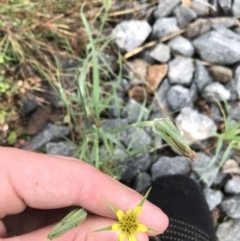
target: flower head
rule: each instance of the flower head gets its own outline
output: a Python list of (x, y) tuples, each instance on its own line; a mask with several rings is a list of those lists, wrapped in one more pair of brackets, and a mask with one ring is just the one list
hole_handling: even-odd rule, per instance
[(125, 213), (121, 210), (119, 210), (111, 204), (108, 202), (109, 206), (116, 215), (118, 220), (118, 222), (110, 226), (97, 230), (95, 231), (108, 231), (106, 230), (120, 231), (118, 241), (122, 241), (126, 238), (130, 241), (136, 241), (135, 233), (136, 234), (140, 232), (155, 231), (157, 230), (155, 230), (150, 228), (140, 223), (140, 221), (138, 217), (141, 213), (142, 209), (142, 207), (150, 191), (150, 189), (149, 189), (141, 201), (133, 210), (129, 210)]

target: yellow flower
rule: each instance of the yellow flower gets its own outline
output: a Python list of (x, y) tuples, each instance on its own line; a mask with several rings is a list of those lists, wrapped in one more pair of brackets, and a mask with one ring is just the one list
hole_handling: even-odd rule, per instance
[(112, 230), (116, 231), (120, 231), (120, 234), (118, 239), (119, 241), (123, 241), (125, 237), (127, 237), (129, 241), (136, 241), (135, 233), (143, 232), (147, 232), (148, 230), (148, 228), (144, 225), (139, 223), (138, 217), (140, 214), (142, 210), (143, 209), (139, 206), (137, 206), (133, 211), (129, 210), (128, 210), (125, 215), (124, 212), (122, 210), (118, 210), (116, 213), (117, 217), (119, 222), (112, 225)]
[(110, 226), (97, 230), (95, 231), (108, 231), (106, 230), (120, 231), (119, 238), (118, 236), (118, 241), (122, 241), (126, 238), (130, 241), (136, 241), (135, 233), (136, 235), (140, 232), (154, 231), (159, 232), (149, 227), (148, 227), (143, 224), (141, 224), (139, 218), (138, 220), (138, 216), (141, 214), (142, 208), (142, 207), (149, 193), (151, 188), (150, 188), (145, 195), (139, 204), (138, 204), (134, 210), (129, 210), (125, 213), (121, 210), (119, 210), (113, 206), (113, 205), (108, 202), (109, 206), (116, 215), (118, 220), (118, 222)]

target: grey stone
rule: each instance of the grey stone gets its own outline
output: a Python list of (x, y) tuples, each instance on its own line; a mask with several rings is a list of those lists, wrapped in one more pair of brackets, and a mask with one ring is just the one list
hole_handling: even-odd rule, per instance
[(56, 126), (52, 124), (48, 123), (38, 134), (33, 137), (27, 145), (23, 147), (23, 149), (28, 150), (37, 150), (41, 149), (44, 145), (51, 141), (53, 141), (61, 139), (66, 136), (69, 135), (70, 131), (69, 127), (65, 126)]
[(196, 84), (199, 91), (201, 93), (204, 88), (205, 87), (211, 83), (213, 82), (213, 81), (206, 67), (204, 66), (203, 65), (201, 61), (197, 60), (195, 62), (195, 70), (194, 77), (193, 79), (195, 84)]
[(144, 172), (140, 172), (142, 173), (138, 173), (136, 177), (134, 179), (133, 184), (133, 188), (140, 193), (141, 193), (147, 190), (151, 185), (151, 177), (148, 173)]
[(69, 142), (63, 141), (65, 142), (50, 142), (46, 144), (46, 153), (48, 154), (64, 156), (69, 156), (74, 157), (76, 153), (76, 148)]
[[(102, 127), (104, 131), (108, 131), (113, 130), (126, 125), (128, 124), (128, 120), (126, 119), (105, 119)], [(128, 134), (126, 129), (121, 131), (114, 133), (111, 134), (116, 137), (116, 138), (120, 140), (124, 140), (126, 139)]]
[(193, 41), (193, 44), (198, 52), (202, 59), (210, 62), (224, 65), (228, 65), (233, 64), (240, 60), (240, 53), (239, 42), (234, 39), (224, 36), (214, 31), (205, 34), (199, 37)]
[(189, 95), (187, 100), (189, 104), (189, 106), (193, 107), (194, 106), (194, 102), (198, 100), (199, 98), (198, 88), (196, 84), (193, 82), (191, 85), (189, 91), (190, 89)]
[(225, 180), (228, 176), (228, 174), (224, 173), (218, 173), (213, 183), (215, 185), (222, 186)]
[(226, 214), (230, 217), (236, 219), (236, 218), (240, 218), (240, 195), (235, 195), (235, 196), (227, 198), (221, 202), (221, 207)]
[(149, 115), (150, 114), (148, 109), (141, 104), (136, 101), (133, 99), (129, 99), (129, 100), (124, 109), (123, 110), (122, 115), (128, 119), (128, 123), (133, 123), (139, 121), (137, 120), (142, 121), (147, 120)]
[(240, 225), (240, 219), (237, 219), (233, 220), (231, 219), (225, 222), (221, 223), (220, 223), (217, 229), (216, 236), (217, 234), (218, 241), (235, 241), (240, 240), (240, 231), (239, 233)]
[(177, 27), (177, 22), (176, 18), (170, 17), (172, 18), (161, 18), (156, 21), (153, 26), (153, 30), (152, 34), (153, 38), (161, 38), (165, 36), (169, 35), (175, 32), (180, 30), (178, 26)]
[(154, 16), (156, 19), (159, 18), (166, 17), (171, 14), (173, 10), (178, 6), (176, 5), (179, 5), (181, 1), (179, 0), (161, 0), (158, 5), (158, 7), (154, 12)]
[(233, 30), (235, 33), (240, 35), (240, 27), (235, 27)]
[[(238, 91), (240, 91), (240, 89), (239, 90), (238, 87), (238, 79), (236, 78), (233, 79), (229, 82), (226, 84), (225, 83), (225, 88), (230, 91), (230, 97), (229, 102), (237, 101), (239, 99), (238, 95)], [(240, 83), (240, 77), (239, 79), (239, 83)], [(239, 89), (240, 87), (240, 86), (239, 84)]]
[(123, 140), (122, 141), (125, 145), (126, 146), (131, 149), (136, 149), (145, 147), (151, 143), (151, 138), (148, 133), (141, 128), (139, 128), (135, 127), (128, 130), (127, 131), (127, 137)]
[(188, 39), (192, 39), (207, 32), (211, 29), (212, 23), (210, 19), (197, 19), (196, 21), (188, 25), (186, 32), (184, 34)]
[(190, 41), (187, 39), (181, 36), (176, 36), (178, 37), (173, 38), (168, 44), (170, 47), (173, 54), (182, 55), (188, 57), (192, 57), (194, 53), (194, 48)]
[(235, 103), (234, 105), (230, 106), (230, 111), (229, 111), (230, 113), (229, 114), (231, 118), (232, 119), (238, 121), (240, 120), (240, 102)]
[(120, 175), (121, 180), (128, 183), (132, 182), (132, 181), (138, 173), (138, 169), (137, 164), (136, 162), (130, 159), (125, 159), (124, 161), (120, 161), (118, 164), (118, 167), (117, 167), (119, 175)]
[(37, 109), (39, 103), (38, 102), (36, 96), (33, 95), (29, 93), (25, 93), (25, 94), (22, 104), (21, 108), (21, 112), (24, 114), (27, 114)]
[[(209, 1), (207, 0), (201, 0), (201, 2), (197, 0), (192, 0), (192, 9), (196, 12), (198, 16), (208, 16), (209, 14), (209, 8), (207, 4), (209, 4)], [(205, 2), (206, 4), (203, 3)]]
[(129, 21), (124, 21), (118, 24), (117, 25), (113, 31), (113, 34), (115, 39), (115, 43), (121, 48), (127, 51), (130, 51), (141, 45), (147, 38), (151, 32), (151, 26), (145, 21), (135, 20), (131, 20)]
[(171, 85), (176, 84), (185, 85), (187, 86), (191, 84), (194, 70), (194, 66), (192, 60), (187, 58), (183, 58), (177, 57), (169, 62), (169, 67), (168, 78)]
[(222, 118), (222, 113), (219, 107), (216, 103), (217, 102), (214, 102), (210, 103), (210, 109), (211, 113), (210, 117), (211, 117), (215, 120), (213, 121), (217, 121), (221, 122), (219, 121), (224, 121), (223, 116)]
[(235, 16), (239, 16), (240, 14), (240, 1), (239, 0), (235, 0), (233, 1), (232, 10), (232, 14)]
[(214, 101), (219, 100), (221, 101), (223, 97), (225, 100), (229, 100), (230, 98), (230, 91), (227, 89), (221, 84), (217, 82), (213, 82), (205, 87), (202, 93), (202, 97), (206, 99), (207, 101), (212, 102), (216, 102)]
[(238, 99), (240, 99), (240, 74), (239, 76), (235, 76), (234, 80), (235, 84), (236, 91), (238, 96)]
[(134, 158), (136, 161), (138, 165), (138, 169), (142, 172), (147, 171), (149, 168), (152, 162), (152, 159), (148, 152), (144, 153), (142, 153), (135, 156), (134, 157)]
[(217, 176), (219, 169), (216, 163), (211, 163), (212, 158), (207, 155), (204, 153), (199, 152), (198, 154), (197, 152), (198, 157), (197, 159), (192, 162), (191, 161), (192, 167), (192, 169), (198, 174), (201, 179), (201, 180), (206, 186), (208, 188), (212, 185)]
[(175, 121), (176, 125), (180, 132), (188, 143), (190, 144), (212, 137), (217, 128), (215, 124), (212, 119), (205, 115), (200, 113), (197, 111), (189, 107), (183, 107), (179, 115), (177, 117)]
[(164, 44), (160, 43), (158, 44), (151, 50), (150, 55), (152, 58), (162, 63), (165, 63), (169, 61), (171, 56), (170, 55), (170, 50), (169, 46), (168, 46)]
[(223, 198), (223, 195), (221, 191), (208, 188), (207, 188), (203, 190), (204, 195), (207, 203), (209, 207), (209, 211), (210, 210), (212, 211), (216, 206), (220, 204)]
[(114, 96), (109, 102), (109, 107), (107, 109), (108, 113), (112, 116), (110, 117), (116, 118), (120, 118), (121, 116), (122, 111), (122, 107), (124, 103), (122, 99), (123, 98), (116, 97)]
[(218, 0), (219, 5), (225, 14), (228, 14), (230, 12), (232, 5), (232, 0)]
[(160, 157), (157, 161), (157, 162), (152, 165), (151, 170), (152, 177), (152, 181), (154, 181), (158, 178), (163, 176), (179, 174), (188, 174), (190, 170), (190, 165), (188, 159), (185, 157), (180, 156), (172, 157), (167, 157), (163, 156), (165, 157)]
[(224, 191), (225, 193), (235, 195), (240, 193), (240, 178), (239, 176), (235, 176), (233, 177), (229, 180), (226, 183), (224, 187)]
[(196, 19), (197, 15), (194, 11), (189, 8), (185, 6), (181, 5), (182, 6), (178, 6), (174, 11), (174, 14), (177, 19), (178, 25), (180, 28), (184, 28), (192, 21)]
[(210, 0), (211, 7), (210, 10), (210, 15), (213, 16), (217, 16), (221, 15), (221, 13), (220, 8), (218, 4), (218, 0)]
[(237, 34), (233, 31), (224, 26), (220, 25), (221, 26), (216, 26), (212, 28), (215, 30), (215, 31), (223, 36), (224, 36), (237, 41), (239, 42), (240, 41), (240, 37), (239, 34)]
[(172, 110), (177, 111), (181, 110), (184, 107), (189, 105), (188, 100), (189, 93), (190, 91), (189, 89), (184, 87), (180, 85), (173, 85), (169, 90), (167, 94), (167, 99), (168, 103), (170, 106)]
[(157, 98), (154, 99), (153, 110), (154, 112), (161, 113), (163, 108), (164, 109), (167, 111), (170, 108), (168, 103), (167, 100), (167, 93), (171, 86), (167, 78), (165, 78), (162, 82), (159, 88), (158, 89), (157, 94)]
[(232, 70), (229, 68), (223, 66), (213, 65), (215, 66), (211, 66), (209, 70), (211, 75), (215, 81), (219, 82), (224, 84), (228, 82), (232, 79), (233, 75)]

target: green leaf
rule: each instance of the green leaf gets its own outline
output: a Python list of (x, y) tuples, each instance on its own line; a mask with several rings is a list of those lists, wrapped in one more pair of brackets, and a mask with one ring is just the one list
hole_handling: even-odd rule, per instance
[(86, 218), (87, 216), (87, 212), (83, 209), (76, 209), (72, 211), (56, 225), (53, 228), (49, 234), (47, 238), (51, 240), (61, 236), (71, 229), (77, 226), (83, 222)]

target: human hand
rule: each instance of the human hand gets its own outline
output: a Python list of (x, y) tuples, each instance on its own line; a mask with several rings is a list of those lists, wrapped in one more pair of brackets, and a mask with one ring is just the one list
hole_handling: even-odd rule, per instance
[[(105, 201), (108, 201), (124, 211), (132, 209), (138, 204), (142, 197), (141, 195), (110, 177), (99, 171), (87, 163), (73, 158), (63, 157), (34, 153), (11, 148), (0, 147), (0, 218), (3, 222), (0, 219), (0, 241), (17, 241), (21, 240), (28, 241), (42, 241), (47, 240), (47, 236), (52, 228), (53, 222), (57, 222), (67, 214), (65, 207), (76, 206), (80, 206), (92, 213), (80, 226), (69, 231), (65, 234), (57, 239), (58, 241), (103, 240), (116, 241), (119, 234), (113, 231), (93, 233), (93, 231), (116, 222), (114, 213), (110, 210)], [(140, 218), (141, 222), (147, 226), (162, 232), (165, 230), (168, 224), (168, 217), (158, 208), (146, 200)], [(154, 235), (158, 233), (142, 233), (137, 237), (138, 241), (148, 241), (148, 235)], [(19, 235), (10, 238), (6, 238), (7, 234), (6, 228), (9, 231), (17, 231), (13, 234)]]

